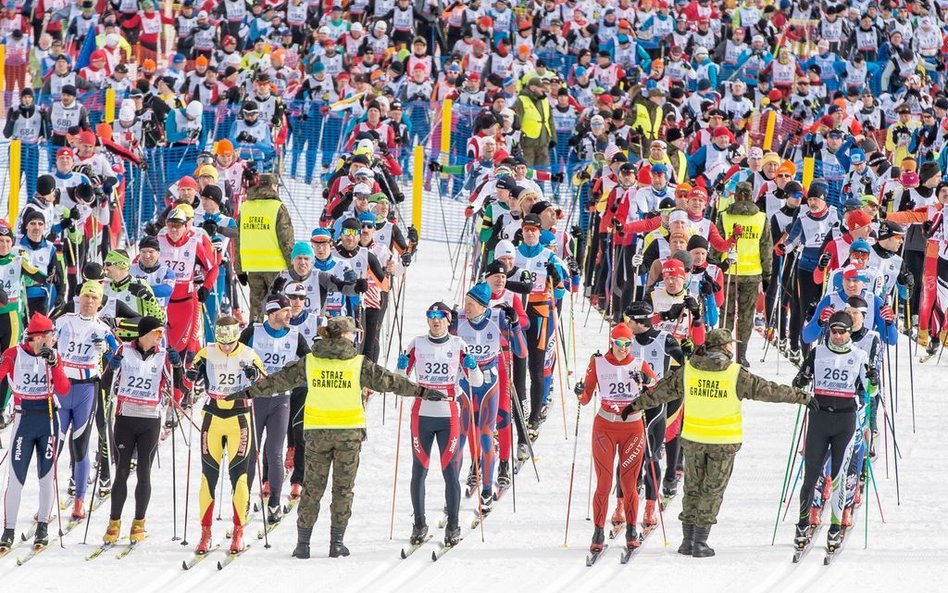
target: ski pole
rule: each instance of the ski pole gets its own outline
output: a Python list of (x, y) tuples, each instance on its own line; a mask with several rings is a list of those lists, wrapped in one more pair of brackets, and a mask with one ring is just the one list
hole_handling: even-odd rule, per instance
[[(260, 446), (259, 442), (255, 448), (255, 462), (257, 471), (258, 485), (263, 525), (263, 535), (265, 543), (264, 547), (267, 549), (271, 548), (268, 537), (268, 508), (264, 500), (263, 489), (262, 470), (260, 458)], [(257, 435), (253, 402), (250, 402), (249, 411), (252, 432), (250, 436), (250, 440), (257, 440)], [(220, 479), (222, 484), (224, 479)]]
[[(187, 441), (188, 450), (185, 489), (185, 498), (183, 522), (183, 534), (181, 542), (181, 545), (185, 546), (188, 545), (187, 536), (186, 538), (188, 523), (189, 500), (191, 467), (191, 458), (192, 450), (191, 443), (193, 440), (193, 434), (192, 433), (194, 425), (192, 421), (189, 425), (189, 437)], [(175, 402), (172, 397), (172, 402)], [(183, 430), (182, 432), (182, 439), (183, 437)]]
[[(86, 517), (84, 535), (82, 544), (86, 544), (90, 525), (92, 512), (94, 511), (94, 501), (95, 501), (99, 486), (99, 481), (102, 465), (101, 459), (96, 469), (95, 481), (93, 485), (93, 491)], [(105, 391), (99, 385), (100, 399), (104, 407)], [(113, 380), (113, 386), (116, 384)], [(94, 385), (98, 385), (97, 381)], [(103, 414), (105, 410), (103, 406)], [(93, 409), (93, 414), (95, 413)]]
[[(177, 498), (176, 463), (177, 458), (176, 453), (176, 439), (179, 428), (179, 422), (175, 411), (176, 418), (172, 426), (172, 498), (173, 520), (173, 534), (172, 541), (178, 541), (177, 530), (177, 507), (176, 502)], [(167, 369), (163, 369), (163, 374), (165, 381), (165, 385), (167, 389), (173, 389), (173, 379), (168, 376)], [(166, 397), (172, 401), (174, 398), (173, 393), (165, 393)]]
[(786, 499), (786, 490), (789, 480), (790, 471), (794, 454), (798, 446), (798, 442), (799, 434), (798, 430), (803, 406), (799, 405), (791, 440), (791, 447), (788, 454), (787, 463), (781, 489), (782, 493), (779, 503), (775, 519), (772, 541), (772, 546), (775, 544), (776, 534), (779, 521), (781, 508)]
[(482, 542), (485, 542), (483, 520), (484, 516), (480, 498), (480, 493), (482, 489), (482, 481), (481, 474), (482, 470), (479, 446), (479, 437), (475, 432), (475, 416), (472, 396), (468, 390), (464, 390), (467, 398), (470, 413), (469, 424), (468, 428), (474, 456), (471, 463), (474, 464), (478, 495), (477, 508)]
[(397, 435), (395, 453), (395, 463), (392, 492), (392, 499), (390, 525), (389, 539), (392, 540), (393, 536), (395, 516), (397, 484), (397, 480), (399, 464), (399, 457), (403, 415), (404, 399), (399, 397), (399, 409)]
[(51, 366), (47, 363), (46, 368), (47, 387), (49, 390), (48, 405), (50, 436), (53, 452), (53, 477), (55, 493), (60, 545), (64, 550), (64, 544), (62, 540), (64, 534), (62, 526), (62, 516), (58, 477), (58, 436), (54, 418), (52, 373)]
[[(646, 462), (649, 468), (656, 497), (658, 497), (659, 493), (660, 482), (657, 475), (656, 468), (658, 460), (649, 440), (649, 431), (652, 425), (659, 418), (665, 417), (666, 413), (665, 404), (662, 404), (660, 413), (644, 426), (644, 436), (648, 458)], [(664, 518), (664, 509), (659, 499), (657, 506), (659, 511), (660, 523), (663, 536), (663, 544), (666, 548), (669, 544), (665, 527)]]
[[(562, 364), (555, 364), (559, 361), (562, 344), (555, 334), (553, 339), (556, 343), (556, 348), (554, 356), (554, 363), (557, 367), (559, 384), (564, 433), (564, 440), (568, 440), (565, 397), (563, 379)], [(555, 324), (555, 320), (551, 318), (550, 322)], [(551, 306), (555, 307), (555, 303)]]
[(569, 485), (567, 502), (566, 525), (565, 529), (563, 546), (568, 548), (568, 539), (569, 525), (571, 510), (571, 505), (575, 472), (578, 447), (578, 435), (579, 431), (580, 417), (582, 406), (581, 402), (577, 400), (577, 406), (576, 419), (574, 433), (574, 442), (572, 458), (569, 481)]

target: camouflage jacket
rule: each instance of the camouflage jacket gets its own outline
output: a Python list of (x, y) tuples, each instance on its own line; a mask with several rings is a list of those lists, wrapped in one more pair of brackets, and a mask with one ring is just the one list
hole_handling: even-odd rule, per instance
[[(306, 383), (306, 359), (300, 359), (290, 363), (283, 369), (255, 383), (252, 387), (232, 396), (236, 398), (251, 397), (269, 397), (282, 394)], [(422, 388), (408, 379), (392, 372), (366, 358), (363, 358), (360, 379), (360, 386), (381, 392), (391, 392), (397, 395), (412, 397), (420, 397)], [(352, 342), (344, 338), (318, 339), (313, 345), (312, 352), (307, 357), (313, 356), (317, 359), (350, 359), (359, 354)]]
[[(757, 376), (741, 367), (737, 381), (737, 395), (741, 400), (746, 399), (770, 402), (779, 402), (795, 404), (806, 404), (811, 396), (803, 391), (790, 386), (780, 385)], [(644, 393), (632, 404), (634, 409), (639, 410), (648, 409), (684, 397), (685, 393), (684, 376), (685, 365), (673, 369), (660, 380), (655, 387)], [(706, 354), (693, 356), (688, 360), (695, 368), (705, 371), (721, 371), (734, 364), (724, 352), (713, 351)]]

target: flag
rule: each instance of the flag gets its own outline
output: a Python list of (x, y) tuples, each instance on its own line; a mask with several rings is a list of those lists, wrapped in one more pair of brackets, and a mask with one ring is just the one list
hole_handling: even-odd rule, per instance
[(365, 93), (361, 92), (333, 103), (329, 106), (331, 112), (338, 112), (346, 110), (350, 108), (362, 98)]
[(82, 46), (77, 57), (74, 70), (78, 71), (79, 69), (89, 66), (91, 54), (96, 48), (96, 37), (93, 30), (90, 30), (86, 35)]

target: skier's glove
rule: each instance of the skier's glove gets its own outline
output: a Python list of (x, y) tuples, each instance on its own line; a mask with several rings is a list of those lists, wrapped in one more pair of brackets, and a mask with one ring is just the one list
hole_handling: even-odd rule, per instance
[(260, 374), (258, 369), (253, 365), (251, 364), (246, 366), (242, 369), (245, 376), (248, 380), (252, 382), (256, 381)]
[(685, 297), (683, 303), (686, 309), (691, 312), (693, 316), (698, 316), (700, 313), (700, 309), (698, 301), (693, 296), (689, 295), (690, 296)]
[(828, 267), (832, 257), (830, 253), (823, 253), (820, 257), (818, 261), (818, 268), (822, 271)]
[(679, 319), (684, 309), (684, 303), (675, 303), (666, 311), (660, 314), (660, 318), (664, 320), (675, 320)]
[(120, 354), (114, 354), (109, 361), (109, 367), (114, 371), (120, 369), (123, 356)]
[(886, 323), (891, 324), (894, 322), (895, 316), (894, 312), (890, 305), (886, 304), (880, 308), (880, 315)]
[(399, 354), (397, 361), (397, 370), (402, 371), (406, 371), (409, 365), (409, 357), (407, 353), (403, 352)]
[(878, 385), (880, 377), (879, 376), (878, 370), (867, 364), (865, 366), (865, 375), (868, 381), (874, 385)]
[(584, 393), (585, 387), (584, 381), (578, 381), (574, 386), (574, 392), (577, 397), (581, 397)]
[(363, 278), (358, 278), (354, 283), (353, 288), (356, 293), (365, 293), (368, 288), (368, 283), (367, 279)]
[(179, 368), (182, 366), (182, 359), (178, 351), (170, 348), (167, 352), (167, 356), (168, 360), (172, 367)]
[(821, 312), (819, 320), (819, 324), (822, 325), (826, 324), (829, 320), (831, 316), (835, 313), (835, 310), (832, 306), (827, 307)]
[(466, 354), (463, 360), (463, 364), (464, 368), (469, 370), (473, 369), (477, 367), (476, 361), (472, 355)]
[(740, 239), (743, 234), (743, 229), (742, 225), (738, 224), (734, 224), (732, 228), (732, 237), (736, 239)]
[(55, 366), (58, 361), (58, 357), (57, 352), (48, 346), (44, 346), (40, 351), (40, 356), (51, 366)]
[(689, 338), (686, 338), (680, 342), (680, 347), (684, 356), (691, 356), (694, 352), (695, 346), (693, 341)]
[(533, 279), (532, 273), (529, 270), (523, 269), (520, 274), (520, 281), (523, 283), (532, 283)]
[(243, 272), (236, 275), (238, 281), (241, 285), (246, 286), (247, 286), (249, 282), (249, 278), (247, 272)]
[(785, 245), (782, 243), (777, 243), (774, 247), (774, 253), (779, 256), (784, 256), (786, 252)]
[(409, 226), (407, 233), (407, 238), (410, 243), (418, 243), (419, 237), (418, 230), (413, 226)]
[(644, 260), (643, 253), (636, 253), (632, 255), (631, 260), (633, 267), (637, 268), (641, 266)]
[(200, 303), (205, 303), (209, 294), (208, 288), (201, 286), (197, 292), (197, 298)]
[(128, 287), (129, 293), (133, 296), (137, 298), (141, 298), (145, 297), (148, 293), (147, 286), (139, 282), (131, 282)]

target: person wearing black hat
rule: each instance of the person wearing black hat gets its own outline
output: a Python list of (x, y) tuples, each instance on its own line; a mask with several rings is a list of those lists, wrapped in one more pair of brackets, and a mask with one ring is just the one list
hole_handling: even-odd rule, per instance
[(812, 384), (813, 394), (809, 407), (804, 459), (804, 475), (800, 492), (800, 508), (794, 543), (799, 552), (807, 548), (821, 520), (821, 506), (814, 505), (814, 490), (823, 472), (828, 452), (833, 493), (827, 501), (831, 506), (831, 521), (827, 536), (827, 551), (832, 553), (844, 538), (841, 531), (845, 502), (845, 477), (853, 450), (857, 419), (857, 412), (866, 393), (879, 383), (879, 373), (866, 352), (854, 346), (851, 335), (853, 327), (852, 317), (844, 311), (837, 311), (827, 320), (828, 335), (812, 348), (793, 381), (794, 387), (802, 389)]
[(174, 270), (168, 265), (160, 261), (160, 244), (157, 237), (146, 235), (139, 242), (139, 257), (134, 260), (128, 272), (134, 277), (143, 281), (150, 286), (155, 297), (163, 307), (167, 307), (176, 282), (176, 276)]
[[(523, 213), (521, 209), (518, 197), (523, 190), (511, 175), (505, 175), (496, 180), (495, 185), (497, 200), (491, 203), (484, 211), (482, 223), (482, 235), (487, 253), (492, 256), (497, 243), (504, 240), (514, 242), (520, 230)], [(485, 228), (489, 228), (488, 232), (484, 232)]]
[(66, 136), (70, 129), (78, 127), (84, 130), (90, 130), (89, 114), (85, 107), (77, 101), (76, 96), (77, 92), (76, 87), (71, 84), (62, 85), (59, 99), (54, 101), (49, 116), (49, 121), (51, 136), (47, 136), (52, 146), (60, 147), (68, 145)]
[(21, 89), (19, 105), (11, 105), (8, 111), (3, 133), (4, 138), (20, 140), (21, 144), (21, 157), (22, 167), (26, 182), (27, 196), (33, 196), (36, 190), (37, 184), (39, 156), (38, 144), (48, 138), (48, 123), (41, 112), (35, 104), (32, 88)]
[(151, 468), (158, 448), (164, 404), (168, 403), (163, 394), (173, 390), (178, 392), (182, 387), (183, 367), (179, 354), (162, 346), (165, 325), (156, 317), (144, 316), (138, 321), (136, 337), (122, 344), (109, 361), (106, 381), (113, 386), (112, 391), (116, 399), (115, 416), (112, 440), (118, 454), (111, 496), (111, 508), (109, 522), (102, 541), (114, 545), (120, 536), (122, 512), (128, 495), (128, 480), (131, 473), (133, 460), (137, 459), (136, 466), (135, 512), (129, 535), (130, 542), (136, 544), (145, 538), (145, 518), (151, 495)]
[[(289, 424), (290, 394), (290, 389), (284, 393), (261, 399), (254, 403), (252, 417), (255, 432), (253, 436), (253, 457), (263, 452), (263, 494), (268, 497), (266, 513), (267, 523), (278, 523), (283, 517), (281, 498), (284, 475), (283, 460), (283, 449)], [(268, 375), (283, 369), (287, 365), (306, 356), (309, 352), (307, 341), (290, 323), (290, 301), (284, 294), (270, 293), (265, 303), (266, 317), (264, 321), (251, 324), (241, 332), (239, 341), (259, 354)], [(255, 462), (250, 462), (248, 470), (248, 483), (252, 485), (256, 466)], [(262, 437), (265, 430), (267, 435), (265, 444)]]
[[(776, 329), (778, 337), (776, 342), (783, 352), (786, 348), (788, 319), (787, 310), (791, 305), (791, 292), (787, 287), (793, 286), (793, 275), (797, 254), (794, 250), (780, 257), (776, 266), (772, 266), (772, 273), (765, 300), (765, 314), (767, 322), (767, 338), (771, 339)], [(778, 195), (784, 199), (783, 205), (770, 217), (770, 228), (772, 240), (775, 246), (783, 238), (797, 218), (804, 195), (803, 187), (798, 181), (788, 181)], [(779, 293), (781, 300), (780, 309), (775, 309), (775, 301)]]
[[(867, 268), (876, 270), (878, 279), (882, 281), (876, 293), (889, 301), (894, 293), (898, 295), (898, 300), (904, 302), (910, 300), (915, 291), (915, 278), (902, 257), (902, 247), (906, 233), (904, 227), (897, 222), (889, 220), (882, 220), (876, 233), (876, 240), (871, 247)], [(911, 327), (917, 325), (910, 320), (907, 326)]]
[(263, 162), (259, 166), (268, 171), (274, 155), (274, 147), (273, 124), (261, 117), (261, 112), (258, 103), (252, 100), (247, 100), (242, 105), (237, 119), (233, 124), (229, 138), (235, 147), (242, 145), (247, 147), (258, 154), (262, 152)]
[(30, 210), (23, 213), (23, 226), (26, 230), (17, 244), (18, 251), (25, 254), (31, 268), (24, 268), (28, 273), (24, 282), (26, 289), (27, 311), (46, 314), (51, 308), (57, 308), (63, 304), (67, 288), (64, 275), (60, 270), (56, 247), (48, 239), (48, 226), (43, 213), (37, 210)]

